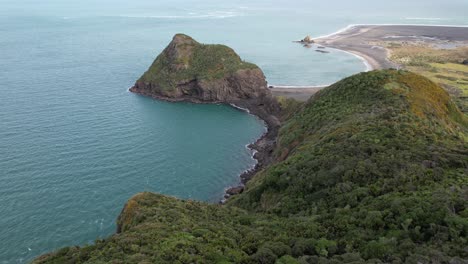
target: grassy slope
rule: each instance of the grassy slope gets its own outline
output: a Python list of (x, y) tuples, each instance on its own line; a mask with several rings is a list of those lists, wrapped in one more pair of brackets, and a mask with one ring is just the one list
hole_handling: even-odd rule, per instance
[(460, 47), (453, 49), (435, 49), (427, 46), (417, 45), (402, 45), (398, 43), (390, 42), (383, 45), (391, 50), (391, 59), (396, 62), (405, 66), (405, 68), (411, 71), (422, 75), (441, 85), (449, 91), (463, 112), (468, 113), (468, 66), (460, 64), (463, 60), (468, 59), (468, 47)]
[(224, 45), (201, 44), (192, 39), (188, 36), (182, 35), (184, 38), (189, 39), (191, 43), (177, 46), (178, 51), (178, 56), (175, 61), (170, 57), (166, 51), (159, 55), (148, 70), (139, 80), (143, 82), (157, 84), (161, 89), (170, 90), (175, 88), (177, 83), (185, 81), (189, 81), (194, 79), (205, 80), (210, 80), (222, 78), (239, 70), (246, 69), (254, 69), (258, 68), (256, 65), (242, 61), (240, 57), (236, 54), (234, 50)]
[(408, 72), (385, 71), (360, 74), (346, 79), (324, 90), (304, 106), (293, 106), (294, 113), (281, 129), (277, 153), (278, 163), (263, 171), (250, 182), (245, 192), (231, 200), (227, 206), (211, 205), (197, 202), (183, 201), (149, 193), (141, 194), (131, 200), (119, 221), (123, 226), (123, 232), (84, 248), (65, 248), (36, 262), (41, 263), (87, 262), (93, 263), (276, 263), (333, 263), (392, 262), (424, 263), (430, 260), (448, 261), (455, 257), (467, 259), (468, 210), (466, 202), (468, 178), (467, 128), (466, 117), (454, 106), (446, 92), (426, 79)]

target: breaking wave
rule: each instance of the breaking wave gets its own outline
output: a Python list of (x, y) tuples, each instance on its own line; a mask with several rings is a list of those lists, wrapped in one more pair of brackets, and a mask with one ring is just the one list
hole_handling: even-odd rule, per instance
[(222, 19), (227, 18), (244, 16), (245, 14), (240, 12), (234, 11), (214, 11), (212, 12), (201, 13), (197, 12), (190, 12), (186, 14), (176, 15), (121, 15), (118, 17), (137, 18), (143, 18), (166, 19)]

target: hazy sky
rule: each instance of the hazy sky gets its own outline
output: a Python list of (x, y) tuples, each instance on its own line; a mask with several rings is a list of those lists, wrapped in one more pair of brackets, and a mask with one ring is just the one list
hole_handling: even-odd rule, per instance
[(343, 0), (253, 0), (232, 0), (228, 1), (210, 0), (126, 0), (6, 0), (0, 0), (0, 15), (28, 15), (32, 14), (43, 15), (118, 15), (124, 13), (152, 12), (154, 13), (171, 10), (175, 12), (185, 10), (210, 9), (226, 9), (240, 7), (244, 7), (256, 9), (277, 9), (294, 12), (307, 12), (318, 15), (323, 15), (327, 12), (342, 14), (360, 16), (355, 10), (359, 7), (362, 13), (380, 15), (427, 16), (445, 16), (462, 17), (468, 15), (468, 0), (391, 0), (361, 0), (357, 1)]

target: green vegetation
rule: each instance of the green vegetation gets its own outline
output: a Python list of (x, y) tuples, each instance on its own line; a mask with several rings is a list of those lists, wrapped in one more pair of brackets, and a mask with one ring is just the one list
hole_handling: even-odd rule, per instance
[(303, 106), (284, 101), (290, 117), (282, 126), (275, 155), (277, 162), (256, 175), (242, 194), (234, 197), (224, 206), (176, 199), (149, 193), (140, 194), (130, 200), (118, 220), (122, 232), (90, 246), (66, 248), (40, 258), (34, 263), (304, 263), (429, 263), (435, 260), (438, 264), (467, 260), (468, 212), (467, 202), (468, 188), (468, 118), (459, 111), (445, 91), (424, 77), (405, 71), (388, 70), (364, 73), (353, 76), (324, 89)]
[(277, 96), (276, 98), (281, 108), (281, 114), (280, 119), (283, 121), (288, 120), (298, 112), (301, 111), (304, 105), (304, 102), (298, 101), (292, 98), (290, 98), (282, 96)]
[(391, 60), (405, 66), (407, 70), (420, 74), (430, 79), (445, 88), (452, 96), (463, 112), (468, 113), (468, 65), (461, 64), (464, 60), (468, 58), (468, 47), (460, 47), (452, 49), (438, 49), (427, 46), (419, 45), (404, 45), (392, 42), (384, 45), (391, 50)]
[(192, 80), (210, 80), (219, 79), (243, 69), (259, 69), (256, 65), (241, 60), (234, 50), (224, 45), (216, 45), (200, 44), (188, 36), (182, 34), (178, 34), (165, 50), (159, 55), (148, 70), (139, 80), (145, 83), (152, 84), (157, 87), (167, 91), (175, 88), (180, 83), (188, 82)]

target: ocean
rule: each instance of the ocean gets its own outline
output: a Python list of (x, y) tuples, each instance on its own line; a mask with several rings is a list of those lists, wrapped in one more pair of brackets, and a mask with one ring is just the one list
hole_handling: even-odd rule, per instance
[(195, 1), (124, 1), (0, 0), (0, 263), (25, 263), (43, 253), (69, 245), (83, 245), (115, 233), (115, 221), (126, 200), (138, 192), (147, 191), (157, 192), (182, 198), (216, 202), (222, 199), (224, 188), (239, 183), (239, 174), (255, 165), (251, 151), (245, 147), (266, 132), (264, 125), (258, 118), (225, 105), (202, 105), (162, 102), (129, 93), (128, 89), (169, 42), (175, 33), (185, 33), (204, 43), (220, 43), (232, 46), (244, 59), (262, 66), (270, 85), (315, 85), (328, 84), (367, 69), (360, 59), (340, 51), (322, 54), (292, 42), (307, 35), (318, 36), (329, 34), (349, 25), (371, 23), (468, 25), (468, 2), (464, 0), (440, 1), (343, 1)]

